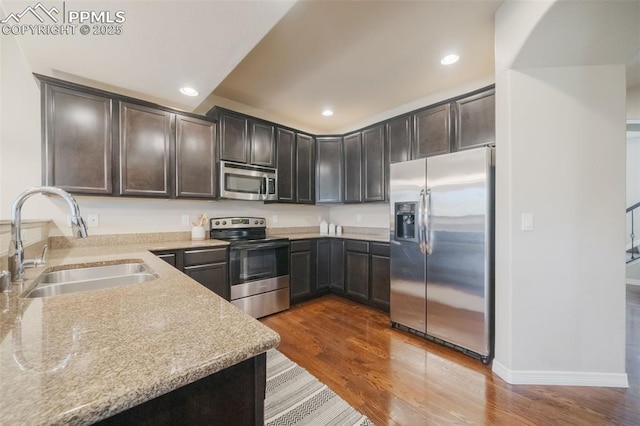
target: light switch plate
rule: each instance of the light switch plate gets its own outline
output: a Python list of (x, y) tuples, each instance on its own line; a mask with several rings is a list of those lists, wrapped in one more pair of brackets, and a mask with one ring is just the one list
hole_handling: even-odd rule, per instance
[(522, 231), (533, 231), (534, 227), (534, 218), (533, 213), (522, 213), (521, 220), (521, 227)]
[(272, 215), (272, 222), (275, 223), (273, 224), (278, 223), (278, 215)]
[(188, 226), (190, 222), (190, 218), (188, 214), (186, 214), (181, 216), (181, 221), (182, 225)]

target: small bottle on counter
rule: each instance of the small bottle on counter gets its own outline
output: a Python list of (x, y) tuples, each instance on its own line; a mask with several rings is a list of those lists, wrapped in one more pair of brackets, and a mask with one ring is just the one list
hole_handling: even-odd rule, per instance
[(335, 225), (332, 223), (330, 223), (329, 226), (328, 231), (329, 235), (335, 235), (336, 229)]
[(341, 234), (342, 236), (342, 226), (338, 225), (336, 228), (336, 235), (340, 236)]
[(321, 235), (325, 235), (328, 234), (328, 225), (326, 221), (324, 220), (323, 219), (320, 223), (320, 233)]

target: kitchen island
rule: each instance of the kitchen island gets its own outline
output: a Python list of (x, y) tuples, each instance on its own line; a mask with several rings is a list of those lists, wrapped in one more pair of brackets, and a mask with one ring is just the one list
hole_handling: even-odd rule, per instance
[[(197, 409), (197, 400), (203, 415), (217, 416), (216, 406), (239, 413), (249, 405), (246, 400), (243, 407), (234, 406), (235, 395), (245, 394), (256, 412), (261, 411), (264, 397), (264, 353), (279, 344), (279, 335), (155, 256), (149, 250), (226, 245), (213, 239), (200, 242), (185, 241), (80, 247), (51, 250), (45, 268), (27, 270), (27, 279), (22, 287), (13, 284), (11, 293), (0, 294), (0, 416), (2, 424), (91, 424), (110, 418), (124, 420), (126, 415), (140, 409), (147, 420), (150, 412)], [(126, 258), (145, 262), (159, 278), (152, 281), (100, 290), (29, 299), (20, 297), (43, 270), (61, 265), (87, 266), (119, 262)], [(206, 401), (213, 395), (225, 395), (223, 401)], [(253, 414), (254, 421), (261, 424), (263, 412)], [(229, 378), (245, 377), (236, 384)], [(186, 389), (190, 396), (178, 394)], [(182, 417), (182, 423), (190, 423), (189, 419)], [(221, 392), (226, 385), (230, 393)]]

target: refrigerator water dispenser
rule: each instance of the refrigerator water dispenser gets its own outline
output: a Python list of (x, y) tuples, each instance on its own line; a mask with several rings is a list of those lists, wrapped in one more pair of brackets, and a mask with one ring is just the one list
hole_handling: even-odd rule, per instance
[(401, 202), (399, 203), (395, 203), (395, 238), (399, 240), (408, 240), (412, 241), (417, 239), (416, 224), (416, 216), (417, 204), (414, 202)]

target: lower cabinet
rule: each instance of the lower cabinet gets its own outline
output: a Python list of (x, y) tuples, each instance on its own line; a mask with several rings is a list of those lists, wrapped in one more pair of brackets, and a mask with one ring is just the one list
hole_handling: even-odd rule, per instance
[(389, 244), (356, 240), (346, 240), (334, 238), (314, 239), (291, 241), (290, 277), (291, 281), (291, 303), (298, 303), (331, 292), (385, 311), (389, 311), (390, 281)]
[(228, 252), (226, 247), (222, 248), (207, 248), (188, 250), (154, 251), (153, 253), (163, 260), (180, 270), (193, 279), (217, 294), (226, 300), (230, 300), (230, 291), (228, 279)]

